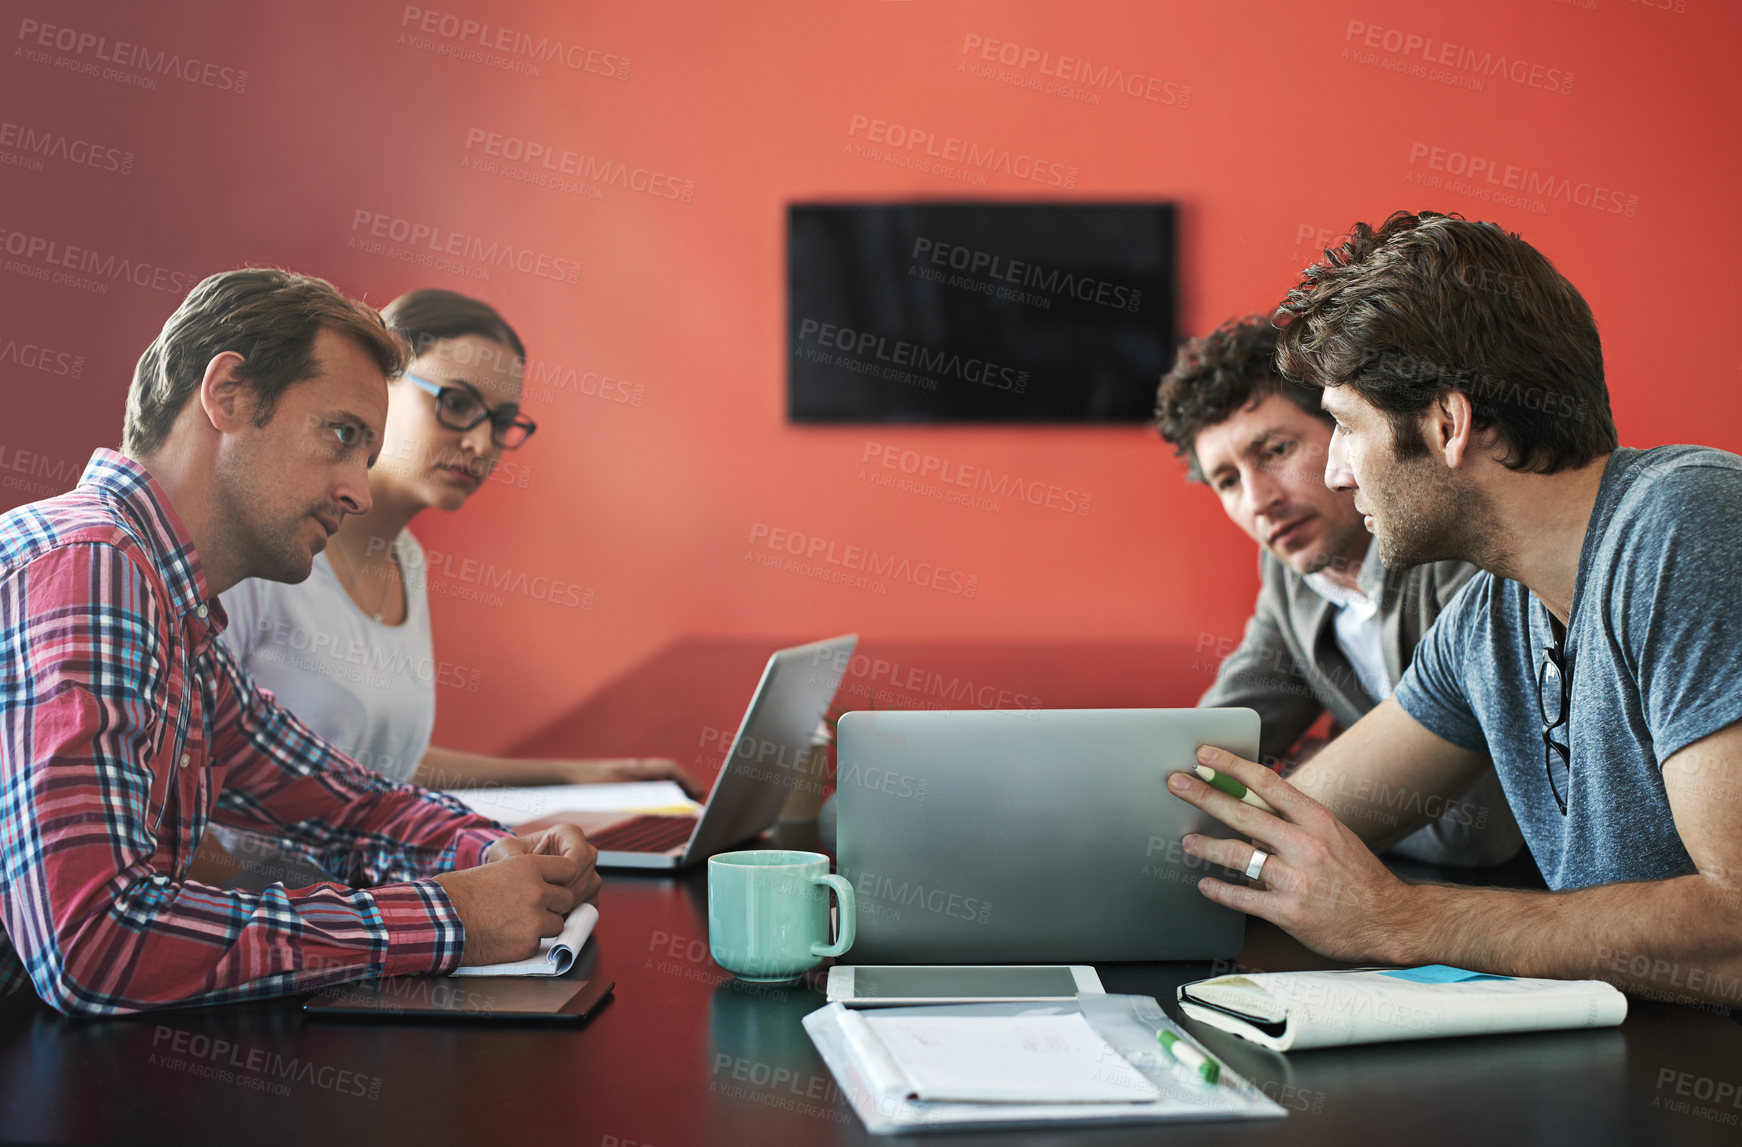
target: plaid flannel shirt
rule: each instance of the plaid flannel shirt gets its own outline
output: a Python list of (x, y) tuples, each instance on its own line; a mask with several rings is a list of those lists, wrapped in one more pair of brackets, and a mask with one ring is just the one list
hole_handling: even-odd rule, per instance
[[(434, 873), (476, 865), (506, 829), (440, 794), (394, 783), (350, 761), (257, 689), (216, 638), (226, 621), (217, 597), (208, 591), (193, 544), (162, 490), (140, 465), (115, 452), (97, 450), (74, 491), (0, 515), (0, 950), (0, 994), (14, 991), (28, 978), (45, 1001), (68, 1014), (97, 1015), (270, 996), (368, 976), (447, 973), (459, 964), (465, 940), (461, 922)], [(294, 890), (226, 891), (185, 879), (208, 820), (275, 838), (312, 863), (366, 889), (328, 882)]]

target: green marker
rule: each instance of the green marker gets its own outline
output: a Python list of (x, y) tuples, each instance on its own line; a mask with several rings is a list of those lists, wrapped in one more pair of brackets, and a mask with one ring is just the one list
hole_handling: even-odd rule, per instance
[(1252, 792), (1242, 783), (1231, 776), (1219, 772), (1206, 765), (1198, 764), (1195, 768), (1196, 774), (1208, 784), (1247, 804), (1273, 814), (1275, 810), (1262, 798)]
[(1162, 1030), (1157, 1033), (1158, 1042), (1179, 1065), (1207, 1085), (1216, 1085), (1219, 1079), (1219, 1064), (1193, 1047), (1171, 1031)]

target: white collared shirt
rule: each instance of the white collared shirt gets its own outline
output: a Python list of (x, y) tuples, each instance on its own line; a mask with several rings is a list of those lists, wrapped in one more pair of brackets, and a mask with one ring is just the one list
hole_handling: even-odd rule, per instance
[(1390, 697), (1392, 686), (1384, 661), (1379, 605), (1385, 568), (1377, 553), (1377, 537), (1370, 539), (1357, 580), (1357, 589), (1351, 589), (1334, 580), (1322, 571), (1303, 576), (1307, 585), (1338, 608), (1334, 623), (1337, 644), (1355, 672), (1358, 683), (1376, 703)]

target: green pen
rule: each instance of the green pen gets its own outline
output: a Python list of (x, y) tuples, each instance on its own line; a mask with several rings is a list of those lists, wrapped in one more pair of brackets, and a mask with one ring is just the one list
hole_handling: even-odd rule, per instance
[(1273, 814), (1275, 810), (1262, 798), (1248, 789), (1245, 785), (1229, 775), (1220, 773), (1206, 765), (1200, 764), (1194, 767), (1197, 775), (1210, 785), (1247, 804)]
[(1219, 1064), (1193, 1047), (1171, 1031), (1161, 1030), (1157, 1034), (1158, 1042), (1179, 1065), (1206, 1085), (1215, 1086), (1219, 1079)]

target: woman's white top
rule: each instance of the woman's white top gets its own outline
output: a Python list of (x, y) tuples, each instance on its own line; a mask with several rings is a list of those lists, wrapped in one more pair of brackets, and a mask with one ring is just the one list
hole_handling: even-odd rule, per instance
[[(394, 542), (405, 595), (406, 615), (402, 625), (383, 625), (357, 605), (341, 585), (325, 552), (315, 555), (311, 575), (300, 585), (250, 578), (219, 596), (230, 621), (221, 638), (258, 684), (312, 730), (361, 764), (397, 781), (410, 780), (429, 745), (434, 725), (437, 666), (433, 654), (423, 550), (407, 530)], [(364, 586), (365, 598), (377, 588)]]

